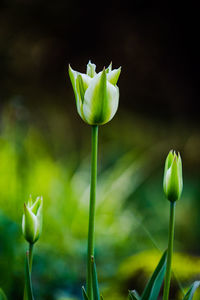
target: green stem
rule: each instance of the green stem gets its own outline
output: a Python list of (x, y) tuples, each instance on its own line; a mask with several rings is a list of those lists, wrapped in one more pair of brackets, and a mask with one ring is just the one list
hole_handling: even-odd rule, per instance
[(96, 125), (92, 126), (92, 143), (91, 164), (91, 175), (90, 194), (90, 198), (89, 217), (88, 238), (88, 243), (87, 264), (87, 293), (89, 300), (93, 300), (92, 285), (92, 275), (91, 260), (91, 256), (94, 256), (94, 238), (95, 216), (95, 211), (96, 193), (97, 171), (97, 164), (98, 142), (98, 127), (99, 126)]
[[(34, 244), (29, 243), (29, 251), (28, 249), (29, 255), (29, 264), (30, 276), (31, 274), (32, 268), (33, 254), (33, 248)], [(27, 300), (26, 285), (24, 288), (24, 295), (23, 300)]]
[(174, 232), (175, 222), (175, 208), (176, 202), (170, 202), (170, 213), (169, 232), (168, 244), (167, 259), (167, 263), (165, 279), (164, 286), (163, 300), (168, 300), (169, 296), (170, 284), (171, 274), (171, 270), (173, 251)]
[(33, 253), (33, 248), (34, 244), (30, 244), (29, 242), (29, 264), (30, 274), (32, 270)]

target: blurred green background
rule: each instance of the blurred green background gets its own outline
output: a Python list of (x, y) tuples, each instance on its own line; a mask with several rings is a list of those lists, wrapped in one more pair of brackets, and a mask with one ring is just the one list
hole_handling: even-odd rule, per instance
[[(167, 245), (169, 204), (162, 193), (162, 181), (164, 161), (170, 149), (180, 150), (183, 161), (184, 185), (183, 196), (177, 204), (175, 242), (174, 273), (171, 300), (181, 299), (182, 291), (195, 279), (200, 279), (200, 204), (199, 199), (200, 159), (199, 152), (200, 146), (198, 96), (199, 49), (196, 38), (199, 22), (195, 15), (195, 7), (182, 5), (183, 14), (175, 7), (157, 5), (156, 2), (133, 1), (133, 7), (116, 1), (103, 3), (99, 7), (65, 1), (3, 0), (0, 4), (0, 217), (0, 285), (11, 299), (22, 299), (24, 282), (24, 259), (27, 246), (21, 234), (21, 221), (24, 203), (31, 193), (33, 197), (44, 195), (44, 222), (43, 233), (35, 248), (33, 275), (35, 299), (54, 300), (81, 299), (81, 285), (85, 284), (90, 168), (90, 129), (79, 117), (76, 111), (74, 96), (67, 72), (69, 62), (73, 68), (84, 72), (89, 59), (96, 63), (98, 71), (112, 60), (114, 68), (122, 65), (122, 73), (118, 84), (120, 88), (120, 106), (114, 119), (99, 130), (98, 190), (96, 216), (96, 258), (101, 290), (108, 300), (126, 299), (127, 290), (136, 288), (140, 293)], [(187, 12), (187, 23), (184, 17)]]

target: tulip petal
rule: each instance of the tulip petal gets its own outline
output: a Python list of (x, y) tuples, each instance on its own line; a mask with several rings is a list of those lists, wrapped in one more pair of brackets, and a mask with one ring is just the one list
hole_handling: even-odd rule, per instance
[(83, 113), (86, 120), (88, 124), (93, 125), (97, 124), (101, 125), (109, 121), (113, 117), (116, 112), (118, 105), (119, 95), (119, 91), (117, 87), (115, 87), (107, 81), (107, 75), (105, 69), (96, 75), (91, 81), (88, 88), (85, 93), (85, 96), (83, 106)]
[(76, 90), (78, 94), (79, 98), (81, 101), (81, 105), (83, 104), (85, 91), (84, 88), (83, 81), (81, 75), (78, 75), (76, 81)]
[(106, 73), (108, 73), (112, 71), (112, 61), (110, 64), (106, 69)]
[(91, 77), (92, 79), (96, 74), (96, 70), (95, 72), (96, 68), (96, 65), (92, 63), (91, 62), (90, 60), (87, 65), (87, 70), (86, 71), (87, 75)]
[(41, 197), (37, 197), (35, 202), (34, 203), (31, 207), (32, 214), (33, 212), (36, 216), (37, 215), (39, 208), (42, 206), (43, 202), (43, 198)]
[(70, 65), (69, 66), (69, 76), (71, 81), (75, 96), (76, 102), (77, 110), (80, 116), (81, 116), (81, 107), (80, 109), (81, 103), (81, 99), (80, 101), (79, 96), (77, 92), (76, 86), (77, 72), (72, 69)]
[(31, 207), (33, 203), (32, 196), (33, 195), (29, 195), (28, 203), (27, 206), (30, 207)]
[(168, 170), (172, 164), (174, 156), (173, 154), (173, 150), (170, 150), (170, 151), (167, 157), (165, 163), (164, 174), (163, 183), (163, 187), (166, 194), (166, 175)]
[(83, 115), (83, 111), (82, 106), (84, 99), (84, 94), (89, 85), (89, 84), (92, 79), (88, 75), (80, 73), (75, 71), (69, 66), (69, 74), (74, 92), (76, 101), (77, 110), (82, 119), (85, 121), (85, 119)]
[(26, 204), (24, 204), (24, 211), (22, 223), (22, 227), (23, 233), (27, 240), (31, 243), (33, 243), (35, 240), (35, 238), (37, 230), (37, 219), (33, 212), (32, 214), (32, 212), (31, 209), (26, 206)]
[(83, 106), (83, 113), (86, 120), (89, 124), (100, 124), (103, 120), (105, 118), (105, 114), (107, 103), (107, 96), (106, 89), (107, 81), (105, 69), (104, 70), (96, 75), (92, 80), (87, 90), (86, 91)]
[(78, 72), (77, 73), (80, 77), (81, 75), (83, 85), (84, 91), (85, 92), (89, 85), (92, 79), (91, 77), (85, 74)]
[(121, 67), (117, 69), (115, 69), (107, 74), (107, 79), (111, 84), (116, 85), (120, 75), (121, 71)]
[(110, 121), (114, 116), (115, 115), (118, 108), (119, 100), (119, 88), (116, 86), (114, 86), (108, 82), (107, 85), (107, 89), (108, 97), (110, 112), (110, 116), (108, 120), (106, 122)]
[(183, 182), (182, 167), (182, 162), (181, 157), (179, 152), (178, 154), (178, 165), (179, 179), (179, 185), (180, 193), (182, 193), (183, 186)]
[(75, 83), (77, 76), (77, 72), (71, 68), (70, 64), (68, 70), (70, 79), (72, 84), (72, 86), (74, 90), (75, 93)]
[(181, 192), (180, 194), (179, 178), (178, 167), (177, 156), (175, 155), (171, 166), (168, 170), (166, 176), (166, 191), (168, 200), (173, 202), (179, 199)]

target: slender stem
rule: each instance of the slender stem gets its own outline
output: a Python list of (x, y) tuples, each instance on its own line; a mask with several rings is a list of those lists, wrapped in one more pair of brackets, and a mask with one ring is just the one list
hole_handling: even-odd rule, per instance
[(29, 269), (31, 274), (32, 268), (33, 254), (33, 248), (34, 244), (29, 243)]
[(176, 202), (170, 202), (170, 213), (169, 232), (168, 244), (167, 259), (167, 263), (165, 279), (164, 286), (163, 300), (168, 300), (169, 296), (170, 284), (171, 274), (171, 270), (173, 251), (174, 232), (175, 222), (175, 208)]
[[(30, 276), (31, 274), (32, 268), (33, 254), (33, 248), (34, 244), (29, 243), (29, 251), (28, 249), (29, 257), (29, 264)], [(27, 298), (26, 285), (24, 288), (24, 295), (23, 300), (27, 300)]]
[(87, 264), (87, 293), (89, 300), (93, 300), (92, 285), (92, 277), (91, 260), (91, 256), (94, 256), (94, 238), (95, 216), (95, 211), (96, 193), (97, 171), (97, 164), (98, 142), (98, 126), (94, 125), (96, 126), (92, 126), (92, 143), (91, 164), (91, 175), (90, 194), (90, 198), (89, 217), (88, 238), (88, 243)]

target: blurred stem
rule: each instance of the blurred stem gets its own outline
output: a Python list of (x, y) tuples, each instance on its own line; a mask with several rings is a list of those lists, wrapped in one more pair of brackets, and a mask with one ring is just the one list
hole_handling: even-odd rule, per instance
[(32, 270), (33, 253), (33, 248), (34, 244), (29, 243), (29, 264), (30, 274)]
[[(28, 249), (29, 255), (28, 254), (29, 260), (29, 264), (30, 276), (31, 274), (32, 268), (33, 254), (33, 248), (34, 244), (29, 243), (29, 251)], [(23, 300), (27, 300), (26, 289), (26, 284), (24, 290), (24, 295)]]
[(170, 213), (169, 232), (168, 244), (167, 259), (167, 263), (165, 279), (164, 286), (163, 300), (168, 300), (169, 296), (170, 285), (171, 275), (171, 270), (173, 251), (174, 232), (175, 222), (175, 208), (176, 202), (170, 202)]
[(99, 126), (96, 125), (92, 126), (92, 142), (91, 163), (91, 173), (90, 194), (90, 198), (89, 217), (88, 238), (88, 243), (87, 264), (87, 293), (89, 300), (93, 300), (92, 285), (92, 273), (91, 260), (91, 256), (94, 256), (94, 238), (95, 216), (95, 211), (96, 193), (97, 171), (97, 164), (98, 142), (98, 127)]

